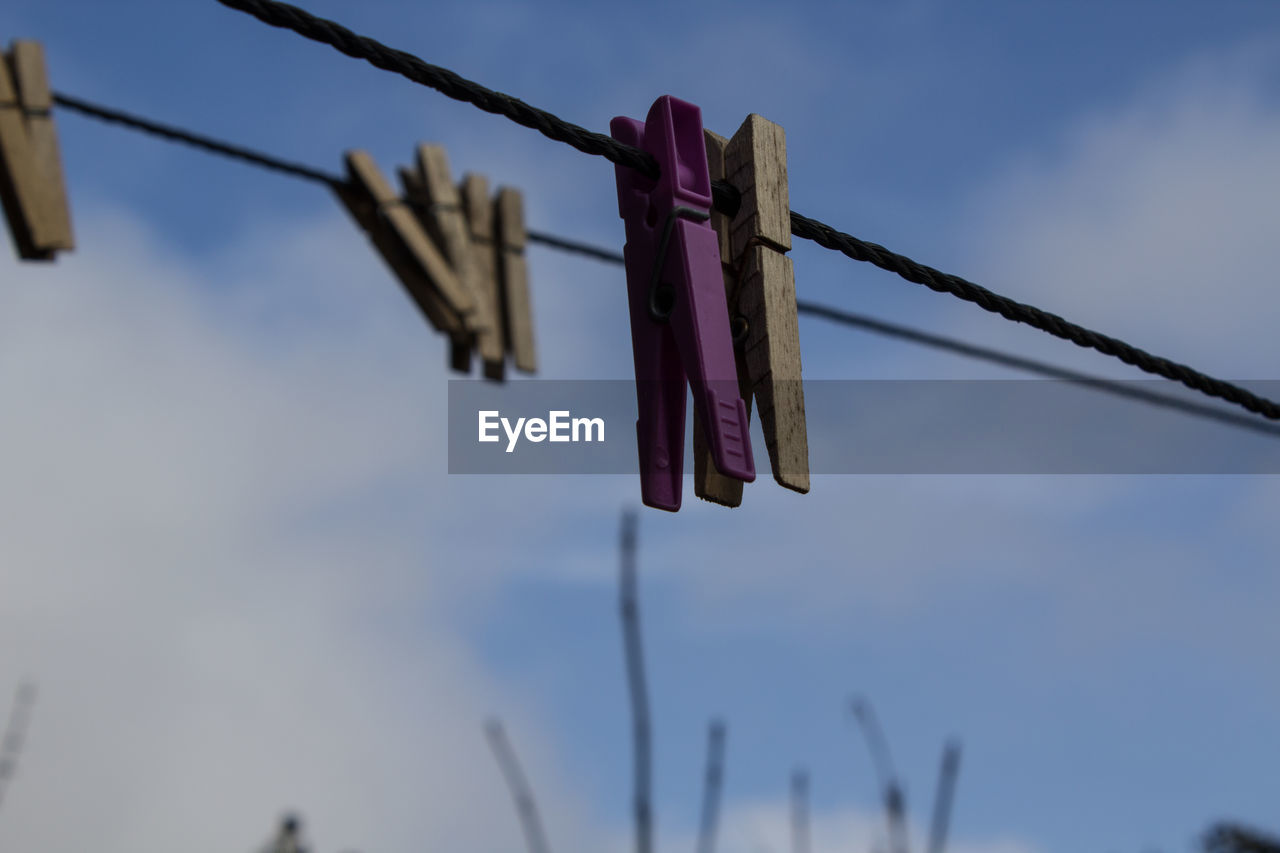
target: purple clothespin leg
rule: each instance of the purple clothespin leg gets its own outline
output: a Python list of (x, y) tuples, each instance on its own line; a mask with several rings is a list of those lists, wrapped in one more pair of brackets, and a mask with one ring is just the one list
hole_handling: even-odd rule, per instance
[(625, 117), (615, 117), (609, 126), (614, 139), (649, 152), (659, 163), (660, 177), (655, 181), (628, 167), (616, 166), (619, 209), (626, 231), (625, 257), (638, 402), (637, 434), (643, 503), (674, 512), (681, 506), (687, 380), (718, 471), (749, 483), (755, 476), (745, 405), (739, 393), (717, 238), (708, 221), (712, 199), (700, 110), (696, 105), (665, 95), (654, 102), (644, 123)]

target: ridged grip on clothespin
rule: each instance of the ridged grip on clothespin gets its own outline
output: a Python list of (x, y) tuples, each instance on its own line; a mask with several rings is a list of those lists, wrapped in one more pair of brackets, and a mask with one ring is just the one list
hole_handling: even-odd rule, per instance
[[(694, 482), (696, 496), (727, 507), (737, 507), (741, 505), (744, 481), (720, 473), (713, 462), (700, 415), (695, 411), (693, 417), (694, 438), (693, 447), (695, 465)], [(737, 279), (730, 242), (729, 217), (713, 208), (709, 225), (716, 231), (719, 246), (723, 279), (727, 302), (733, 297)], [(723, 180), (725, 176), (725, 149), (728, 139), (704, 128), (709, 176), (713, 180)], [(746, 361), (735, 352), (739, 391), (748, 419), (751, 415), (752, 399), (750, 379), (746, 372)], [(731, 333), (733, 328), (733, 314), (731, 310)]]

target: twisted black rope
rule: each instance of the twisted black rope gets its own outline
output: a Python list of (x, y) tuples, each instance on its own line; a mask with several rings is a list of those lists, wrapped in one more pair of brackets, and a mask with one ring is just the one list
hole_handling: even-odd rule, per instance
[[(869, 316), (803, 300), (796, 300), (798, 313), (814, 316), (842, 325), (860, 328), (880, 335), (904, 340), (1006, 367), (1086, 386), (1098, 391), (1168, 409), (1178, 411), (1274, 437), (1280, 437), (1280, 426), (1261, 421), (1254, 417), (1151, 390), (1118, 380), (1111, 380), (990, 348), (884, 321)], [(530, 242), (542, 242), (552, 248), (575, 253), (618, 265), (625, 263), (623, 255), (583, 243), (549, 235), (529, 233)]]
[[(1225, 400), (1271, 419), (1280, 419), (1280, 405), (1247, 390), (1068, 321), (1059, 316), (994, 293), (960, 277), (943, 273), (873, 243), (866, 242), (792, 211), (792, 234), (861, 261), (867, 262), (936, 291), (951, 294), (1007, 318), (1121, 360), (1151, 374), (1174, 380), (1202, 393)], [(508, 95), (488, 89), (408, 53), (388, 47), (375, 40), (354, 33), (340, 25), (276, 0), (217, 0), (225, 6), (248, 13), (269, 25), (289, 29), (307, 38), (330, 45), (345, 54), (360, 59), (490, 112), (500, 114), (586, 153), (603, 156), (615, 163), (638, 170), (651, 177), (658, 177), (658, 164), (649, 154), (570, 123)], [(740, 194), (729, 184), (718, 180), (712, 184), (716, 210), (733, 216), (740, 203)]]
[(1223, 399), (1271, 419), (1280, 419), (1280, 405), (1233, 384), (1204, 374), (1188, 366), (1147, 352), (1118, 339), (1075, 324), (1059, 316), (995, 293), (963, 278), (943, 272), (892, 252), (882, 246), (860, 240), (792, 211), (792, 233), (861, 261), (865, 261), (937, 292), (948, 293), (1015, 322), (1024, 323), (1054, 336), (1118, 359), (1149, 373), (1173, 380), (1207, 395)]
[(158, 137), (192, 146), (224, 156), (256, 164), (268, 169), (336, 187), (345, 183), (339, 178), (305, 166), (277, 159), (248, 149), (140, 118), (121, 111), (103, 107), (60, 93), (54, 93), (53, 100), (55, 104), (108, 122), (132, 127)]
[[(796, 305), (799, 311), (839, 323), (1037, 374), (1087, 385), (1101, 391), (1184, 412), (1270, 435), (1280, 435), (1280, 428), (1248, 417), (1194, 402), (1069, 370), (1022, 357), (932, 334), (826, 306), (799, 300)], [(54, 94), (54, 100), (59, 105), (108, 122), (137, 129), (162, 138), (282, 173), (333, 186), (343, 184), (341, 178), (242, 147), (148, 120), (120, 111), (61, 94)], [(529, 231), (527, 235), (530, 242), (620, 265), (625, 262), (622, 254), (542, 232)], [(868, 254), (868, 258), (893, 256), (881, 247), (865, 243), (847, 235), (834, 234), (833, 238), (846, 238)], [(924, 273), (951, 278), (923, 267)], [(975, 285), (969, 285), (996, 299), (1001, 299)], [(808, 219), (792, 214), (807, 224)]]
[[(52, 100), (61, 107), (114, 124), (137, 129), (147, 134), (285, 174), (333, 187), (343, 186), (345, 182), (340, 176), (288, 161), (257, 151), (142, 118), (123, 111), (92, 103), (60, 93), (55, 93)], [(526, 235), (530, 242), (619, 264), (625, 261), (619, 253), (531, 230)]]
[[(636, 169), (654, 178), (659, 176), (658, 162), (648, 153), (567, 121), (507, 94), (489, 89), (450, 70), (426, 62), (418, 57), (357, 34), (333, 21), (318, 17), (289, 4), (256, 0), (217, 0), (227, 7), (247, 13), (272, 26), (288, 29), (306, 38), (326, 44), (351, 57), (364, 60), (378, 68), (400, 74), (410, 80), (434, 89), (451, 98), (471, 104), (485, 111), (506, 117), (518, 124), (534, 129), (553, 140), (565, 143), (584, 153), (605, 157), (614, 163)], [(731, 185), (721, 182), (718, 191), (725, 194), (724, 204), (736, 208), (740, 196)]]
[(861, 328), (883, 336), (901, 339), (933, 348), (952, 352), (979, 360), (1088, 387), (1098, 391), (1168, 409), (1179, 411), (1274, 437), (1280, 437), (1280, 426), (1263, 421), (1255, 417), (1206, 403), (1201, 403), (1136, 386), (1131, 382), (1106, 379), (1032, 359), (879, 320), (868, 316), (844, 311), (820, 304), (797, 300), (798, 313), (814, 316), (843, 325)]

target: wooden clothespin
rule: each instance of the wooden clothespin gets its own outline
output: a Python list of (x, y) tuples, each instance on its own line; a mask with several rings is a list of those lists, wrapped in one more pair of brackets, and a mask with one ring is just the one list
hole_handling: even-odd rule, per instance
[[(784, 128), (755, 114), (750, 114), (730, 141), (707, 133), (708, 160), (713, 178), (719, 173), (741, 193), (742, 205), (732, 221), (714, 212), (712, 222), (720, 236), (728, 308), (734, 333), (740, 392), (749, 412), (753, 396), (757, 402), (774, 478), (782, 486), (806, 494), (810, 488), (807, 439), (793, 265), (784, 253), (790, 250), (790, 218)], [(728, 506), (741, 505), (742, 481), (719, 473), (710, 459), (695, 411), (695, 492), (699, 497)], [(723, 151), (723, 159), (712, 152)]]
[(357, 150), (346, 153), (347, 182), (336, 190), (338, 197), (355, 220), (366, 232), (376, 248), (432, 325), (455, 339), (466, 335), (477, 306), (470, 293), (463, 288), (450, 265), (405, 202), (397, 196), (367, 152)]
[(506, 322), (504, 337), (516, 369), (526, 373), (536, 372), (536, 358), (527, 267), (524, 256), (527, 237), (524, 222), (522, 193), (510, 187), (501, 187), (495, 199), (494, 210), (498, 243), (496, 247), (503, 314)]
[(483, 365), (483, 373), (486, 378), (501, 381), (505, 378), (505, 332), (506, 318), (504, 314), (499, 281), (494, 222), (494, 211), (490, 201), (487, 178), (469, 172), (464, 176), (459, 189), (470, 235), (478, 301), (483, 304), (494, 321), (486, 331), (477, 335), (477, 346)]
[(450, 366), (457, 371), (469, 374), (472, 354), (478, 336), (488, 334), (495, 321), (487, 301), (483, 297), (469, 230), (458, 189), (453, 182), (447, 156), (442, 146), (423, 144), (417, 148), (415, 168), (398, 170), (401, 180), (419, 222), (436, 242), (463, 289), (468, 292), (475, 307), (463, 332), (450, 338)]
[(53, 104), (41, 45), (33, 41), (14, 41), (0, 64), (0, 196), (19, 256), (26, 260), (53, 260), (56, 252), (74, 249), (69, 209), (52, 111)]

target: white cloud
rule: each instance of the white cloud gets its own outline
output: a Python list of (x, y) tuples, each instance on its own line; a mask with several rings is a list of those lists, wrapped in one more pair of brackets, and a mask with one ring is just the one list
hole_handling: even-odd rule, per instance
[[(793, 849), (790, 805), (777, 799), (731, 803), (721, 815), (716, 842), (717, 853), (787, 853)], [(887, 849), (883, 814), (852, 808), (833, 810), (818, 810), (811, 813), (809, 824), (810, 849), (818, 853), (826, 851), (870, 851)], [(994, 839), (980, 840), (960, 839), (948, 842), (946, 849), (951, 853), (1034, 853), (1038, 848), (1026, 842), (1013, 839)], [(906, 827), (912, 849), (923, 849), (928, 830), (913, 821)], [(663, 845), (666, 849), (689, 850), (696, 849), (695, 838), (675, 838)]]
[[(1146, 85), (1119, 107), (1077, 119), (1051, 151), (1031, 153), (992, 181), (976, 201), (969, 245), (973, 247), (975, 277), (994, 289), (1225, 378), (1271, 378), (1280, 351), (1270, 330), (1280, 309), (1274, 271), (1280, 264), (1274, 225), (1280, 212), (1280, 170), (1275, 169), (1275, 152), (1280, 146), (1280, 108), (1266, 82), (1276, 71), (1275, 39), (1261, 39), (1231, 51), (1208, 56)], [(1035, 350), (1072, 359), (1078, 348), (1036, 332), (1015, 333), (999, 320), (975, 317), (964, 324), (990, 340), (1018, 341), (1023, 352), (1034, 336), (1046, 339)], [(1116, 362), (1109, 372), (1122, 376), (1140, 374)], [(1090, 366), (1107, 365), (1111, 359), (1091, 358)]]
[[(260, 230), (196, 271), (123, 211), (82, 203), (76, 211), (81, 249), (46, 268), (0, 259), (0, 472), (0, 691), (29, 672), (42, 685), (25, 754), (0, 816), (0, 844), (16, 848), (246, 850), (263, 841), (283, 808), (302, 810), (320, 849), (509, 849), (519, 838), (506, 793), (479, 729), (484, 715), (503, 713), (562, 838), (593, 832), (555, 761), (548, 727), (490, 679), (451, 621), (459, 550), (436, 549), (433, 531), (450, 527), (449, 490), (437, 488), (443, 462), (442, 343), (423, 329), (390, 279), (337, 219)], [(467, 554), (466, 568), (494, 576), (508, 554), (492, 549)]]

